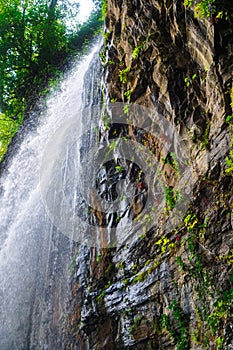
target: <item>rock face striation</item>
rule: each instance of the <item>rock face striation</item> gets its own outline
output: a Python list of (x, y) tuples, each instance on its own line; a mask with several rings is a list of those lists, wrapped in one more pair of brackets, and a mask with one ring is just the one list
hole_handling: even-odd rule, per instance
[[(63, 347), (67, 349), (185, 349), (227, 349), (233, 349), (233, 269), (233, 207), (231, 159), (229, 152), (232, 147), (232, 125), (233, 77), (233, 24), (230, 20), (196, 19), (192, 10), (185, 8), (182, 1), (168, 0), (110, 0), (107, 7), (106, 28), (101, 56), (104, 67), (103, 80), (103, 92), (105, 100), (113, 102), (135, 103), (148, 108), (157, 110), (176, 130), (188, 149), (194, 176), (194, 187), (189, 207), (178, 226), (166, 233), (162, 223), (123, 248), (89, 248), (82, 246), (77, 248), (76, 268), (73, 276), (70, 314), (64, 329)], [(167, 211), (172, 210), (172, 204), (176, 199), (171, 194), (173, 185), (168, 182), (171, 192), (166, 192)], [(164, 160), (171, 176), (176, 171), (175, 160)]]

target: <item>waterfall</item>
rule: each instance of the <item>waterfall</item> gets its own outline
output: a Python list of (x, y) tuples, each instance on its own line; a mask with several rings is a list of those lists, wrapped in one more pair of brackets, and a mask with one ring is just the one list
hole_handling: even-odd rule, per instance
[[(59, 332), (66, 313), (66, 302), (69, 296), (69, 264), (71, 260), (72, 241), (58, 231), (52, 224), (47, 215), (41, 199), (39, 177), (42, 156), (46, 151), (46, 145), (49, 139), (59, 127), (79, 110), (82, 104), (83, 86), (85, 75), (99, 46), (95, 46), (91, 53), (84, 58), (72, 71), (62, 84), (59, 92), (55, 93), (48, 101), (46, 111), (42, 113), (37, 127), (29, 130), (3, 173), (1, 180), (0, 235), (0, 350), (49, 349), (53, 350), (62, 348)], [(85, 83), (90, 79), (89, 86), (93, 90), (95, 83), (92, 78), (91, 69), (85, 79)], [(85, 98), (86, 104), (90, 102), (90, 94), (86, 91)]]

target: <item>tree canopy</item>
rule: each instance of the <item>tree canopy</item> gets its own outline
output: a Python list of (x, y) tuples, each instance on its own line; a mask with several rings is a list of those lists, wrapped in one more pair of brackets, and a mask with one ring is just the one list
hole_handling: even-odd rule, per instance
[[(7, 145), (16, 131), (32, 101), (46, 86), (51, 78), (56, 76), (59, 70), (67, 61), (70, 57), (82, 49), (87, 40), (90, 40), (96, 32), (102, 25), (100, 20), (101, 16), (101, 11), (99, 6), (84, 25), (74, 22), (79, 9), (78, 3), (75, 4), (69, 0), (0, 0), (0, 118), (0, 162)], [(69, 24), (72, 23), (72, 28)]]
[(60, 9), (57, 5), (57, 1), (53, 0), (51, 2), (42, 0), (12, 0), (7, 2), (0, 0), (0, 69), (1, 73), (0, 82), (0, 103), (3, 112), (7, 111), (8, 114), (17, 116), (22, 107), (22, 103), (15, 105), (15, 97), (22, 102), (25, 100), (25, 92), (29, 92), (28, 90), (32, 83), (39, 83), (36, 78), (46, 73), (50, 65), (54, 66), (60, 58), (62, 53), (66, 52), (67, 48), (67, 40), (65, 26), (62, 18)]

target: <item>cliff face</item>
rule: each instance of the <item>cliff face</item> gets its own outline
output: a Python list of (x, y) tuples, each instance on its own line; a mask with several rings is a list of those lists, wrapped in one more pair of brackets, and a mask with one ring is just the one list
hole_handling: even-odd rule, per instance
[(82, 247), (77, 256), (77, 269), (73, 283), (72, 311), (68, 319), (69, 330), (64, 342), (73, 349), (217, 349), (233, 349), (233, 311), (232, 307), (233, 289), (233, 234), (233, 217), (232, 174), (225, 162), (231, 148), (232, 124), (226, 122), (226, 117), (232, 114), (233, 42), (233, 27), (231, 21), (194, 18), (192, 10), (185, 9), (181, 1), (163, 0), (112, 0), (108, 2), (105, 41), (102, 53), (105, 69), (104, 73), (105, 97), (114, 102), (136, 103), (158, 111), (174, 126), (189, 150), (195, 181), (192, 202), (180, 225), (164, 236), (163, 226), (152, 229), (135, 242), (122, 249), (103, 249), (99, 252)]

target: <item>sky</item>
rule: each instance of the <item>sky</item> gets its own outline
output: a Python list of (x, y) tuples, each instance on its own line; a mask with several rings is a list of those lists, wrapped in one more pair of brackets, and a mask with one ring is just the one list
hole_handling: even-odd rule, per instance
[(93, 5), (92, 0), (80, 0), (78, 1), (80, 4), (80, 12), (78, 16), (79, 21), (81, 22), (85, 20), (88, 16), (93, 8)]

